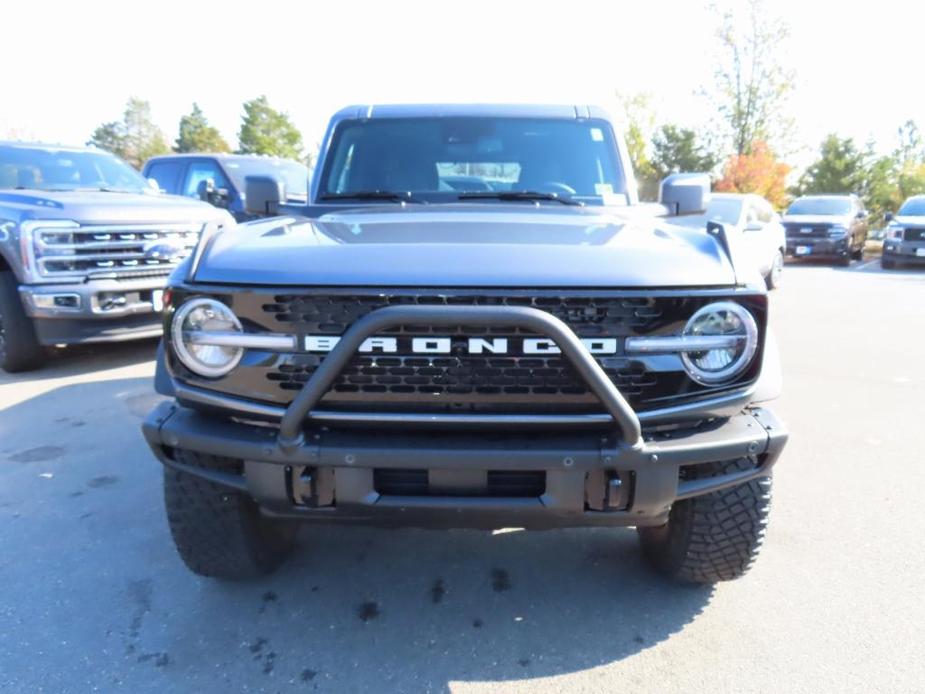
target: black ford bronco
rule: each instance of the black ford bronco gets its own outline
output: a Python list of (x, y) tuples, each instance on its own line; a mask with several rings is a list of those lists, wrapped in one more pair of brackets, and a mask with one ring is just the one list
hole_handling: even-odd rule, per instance
[(737, 230), (711, 223), (704, 228), (675, 226), (670, 217), (704, 211), (710, 181), (703, 175), (676, 175), (662, 182), (660, 204), (640, 204), (625, 146), (602, 111), (589, 107), (489, 106), (350, 107), (336, 114), (327, 131), (308, 203), (296, 214), (277, 215), (286, 196), (278, 179), (249, 178), (245, 197), (250, 210), (274, 216), (234, 227), (208, 226), (194, 254), (173, 275), (166, 298), (165, 335), (156, 377), (158, 392), (174, 397), (149, 415), (143, 432), (164, 469), (165, 501), (173, 539), (187, 567), (202, 575), (236, 579), (272, 571), (291, 551), (298, 521), (454, 527), (636, 526), (646, 555), (657, 569), (681, 580), (707, 583), (736, 578), (748, 570), (762, 542), (769, 510), (772, 468), (787, 440), (785, 428), (762, 403), (778, 395), (780, 379), (764, 284), (738, 242)]

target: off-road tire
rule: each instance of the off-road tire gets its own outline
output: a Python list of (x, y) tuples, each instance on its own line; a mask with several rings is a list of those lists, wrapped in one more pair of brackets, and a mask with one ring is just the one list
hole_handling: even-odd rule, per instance
[(12, 272), (0, 270), (0, 369), (11, 373), (32, 370), (42, 365), (44, 358), (44, 348), (38, 343), (32, 322), (23, 309), (15, 277)]
[[(268, 518), (262, 515), (255, 501), (247, 495), (166, 466), (164, 472), (164, 497), (169, 527), (179, 555), (190, 570), (199, 575), (231, 580), (240, 580), (257, 577), (274, 571), (289, 555), (294, 545), (297, 525), (292, 522)], [(187, 465), (237, 473), (241, 462), (231, 459), (178, 450), (174, 452), (177, 460)]]
[(892, 259), (881, 258), (881, 268), (885, 270), (892, 269), (896, 268), (896, 261)]
[[(679, 581), (706, 584), (735, 579), (746, 573), (753, 563), (763, 542), (769, 513), (771, 496), (771, 477), (761, 477), (734, 487), (677, 502), (672, 506), (667, 523), (663, 526), (638, 529), (644, 555), (660, 573)], [(719, 463), (693, 466), (690, 478), (710, 477), (754, 468), (755, 460), (747, 458)]]

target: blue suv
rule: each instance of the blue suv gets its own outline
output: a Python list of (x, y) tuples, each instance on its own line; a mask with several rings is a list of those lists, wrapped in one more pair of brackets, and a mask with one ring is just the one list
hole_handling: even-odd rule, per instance
[(176, 154), (160, 156), (149, 159), (144, 165), (143, 176), (156, 182), (159, 189), (166, 193), (199, 199), (229, 211), (239, 221), (251, 220), (254, 216), (247, 213), (245, 205), (245, 178), (251, 176), (268, 176), (283, 183), (287, 201), (304, 204), (307, 200), (309, 177), (309, 169), (301, 163), (291, 160), (267, 156), (220, 154)]

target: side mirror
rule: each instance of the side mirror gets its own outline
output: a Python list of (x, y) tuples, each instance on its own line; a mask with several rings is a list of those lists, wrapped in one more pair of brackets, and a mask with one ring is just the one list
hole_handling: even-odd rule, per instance
[(263, 216), (274, 216), (278, 214), (280, 201), (285, 200), (285, 187), (283, 182), (269, 176), (246, 176), (245, 181), (245, 208), (248, 213)]
[(164, 193), (163, 189), (161, 189), (157, 180), (152, 177), (146, 178), (149, 188), (158, 193)]
[(884, 219), (887, 223), (893, 221), (895, 215), (891, 212), (886, 212), (884, 216)]
[(683, 173), (669, 175), (660, 183), (659, 202), (669, 210), (669, 214), (675, 216), (701, 214), (705, 212), (711, 196), (710, 191), (710, 179), (709, 174)]
[(197, 195), (201, 201), (212, 203), (212, 197), (215, 191), (214, 179), (208, 178), (199, 182), (197, 186)]
[(867, 216), (867, 212), (864, 210), (860, 210), (856, 215), (857, 220), (858, 219), (865, 219)]

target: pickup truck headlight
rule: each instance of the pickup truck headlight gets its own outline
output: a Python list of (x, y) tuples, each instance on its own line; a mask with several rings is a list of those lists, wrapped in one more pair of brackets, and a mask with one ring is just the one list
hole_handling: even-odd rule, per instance
[(193, 372), (204, 377), (218, 378), (228, 373), (236, 367), (245, 352), (240, 346), (219, 344), (227, 338), (243, 332), (240, 322), (231, 310), (221, 302), (207, 298), (194, 298), (181, 305), (174, 315), (171, 326), (171, 338), (173, 347), (180, 361)]
[(843, 225), (833, 225), (829, 231), (829, 237), (835, 239), (841, 239), (846, 237), (848, 233), (848, 228)]
[(750, 312), (738, 304), (731, 302), (715, 302), (700, 309), (688, 320), (683, 333), (684, 338), (708, 337), (727, 338), (718, 346), (707, 350), (682, 352), (681, 356), (685, 369), (693, 380), (704, 384), (715, 384), (730, 380), (744, 371), (751, 361), (758, 347), (758, 330), (756, 322)]

